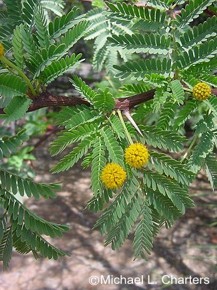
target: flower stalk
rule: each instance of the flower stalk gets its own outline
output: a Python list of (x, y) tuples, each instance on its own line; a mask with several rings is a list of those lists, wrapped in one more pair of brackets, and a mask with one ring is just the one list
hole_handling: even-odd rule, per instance
[(25, 81), (31, 92), (33, 96), (36, 96), (36, 92), (31, 82), (28, 77), (24, 74), (22, 70), (21, 70), (14, 64), (3, 55), (1, 56), (0, 57), (0, 61), (7, 66), (15, 70), (21, 78)]
[(133, 144), (132, 138), (131, 137), (126, 126), (125, 122), (124, 122), (122, 114), (120, 110), (118, 109), (117, 111), (118, 115), (123, 127), (127, 137), (130, 144)]

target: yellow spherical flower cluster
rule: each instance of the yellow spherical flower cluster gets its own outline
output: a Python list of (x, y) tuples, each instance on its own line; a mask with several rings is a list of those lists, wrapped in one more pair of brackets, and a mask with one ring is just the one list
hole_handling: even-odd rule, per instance
[(210, 97), (211, 93), (211, 88), (208, 84), (201, 82), (197, 84), (193, 87), (193, 95), (195, 99), (200, 100), (205, 100)]
[(4, 47), (0, 42), (0, 57), (4, 56)]
[(135, 144), (131, 144), (125, 151), (125, 157), (126, 163), (130, 165), (131, 167), (139, 169), (141, 168), (148, 163), (149, 155), (149, 154), (148, 150), (146, 146), (140, 143), (133, 143)]
[(127, 175), (125, 171), (119, 164), (113, 163), (108, 163), (103, 169), (101, 175), (101, 179), (104, 185), (109, 189), (116, 189), (122, 187), (126, 179)]

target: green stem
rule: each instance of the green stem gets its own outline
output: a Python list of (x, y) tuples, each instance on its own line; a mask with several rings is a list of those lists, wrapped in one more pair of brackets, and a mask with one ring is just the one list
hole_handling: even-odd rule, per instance
[(188, 157), (189, 157), (190, 154), (192, 149), (196, 142), (198, 138), (198, 136), (199, 135), (195, 134), (190, 145), (188, 149), (184, 155), (181, 159), (181, 163), (182, 162)]
[(128, 131), (124, 121), (123, 118), (122, 114), (120, 110), (117, 110), (118, 115), (123, 127), (125, 132), (130, 144), (134, 144), (133, 143), (132, 139)]
[(29, 88), (34, 96), (36, 95), (35, 89), (33, 87), (31, 82), (27, 76), (14, 64), (5, 57), (3, 56), (1, 57), (0, 58), (0, 59), (2, 62), (3, 63), (14, 69), (16, 72), (17, 70), (18, 75), (22, 78), (23, 78)]

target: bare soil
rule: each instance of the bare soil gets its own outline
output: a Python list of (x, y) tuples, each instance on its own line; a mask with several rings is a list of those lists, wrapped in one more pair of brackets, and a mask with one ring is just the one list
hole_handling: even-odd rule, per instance
[[(70, 231), (59, 239), (49, 240), (55, 245), (69, 252), (70, 256), (55, 261), (43, 259), (35, 260), (31, 254), (23, 256), (14, 252), (9, 270), (0, 274), (0, 290), (86, 290), (90, 289), (101, 290), (134, 290), (149, 289), (158, 290), (162, 289), (177, 290), (197, 290), (217, 289), (217, 225), (215, 224), (217, 215), (217, 194), (211, 190), (205, 178), (201, 175), (197, 182), (192, 185), (191, 193), (194, 197), (197, 206), (189, 211), (170, 229), (162, 229), (155, 242), (153, 251), (148, 260), (134, 260), (130, 240), (126, 242), (120, 250), (114, 252), (109, 246), (105, 247), (103, 238), (98, 231), (92, 229), (98, 216), (84, 209), (91, 196), (90, 185), (90, 172), (82, 169), (79, 165), (64, 174), (52, 175), (48, 172), (57, 160), (51, 159), (44, 143), (36, 151), (37, 159), (34, 164), (37, 174), (36, 180), (46, 182), (61, 182), (63, 186), (56, 199), (36, 201), (32, 199), (25, 202), (36, 213), (51, 221), (66, 223), (70, 226)], [(180, 279), (180, 283), (171, 285), (161, 283), (163, 275), (189, 278), (184, 285)], [(91, 285), (89, 278), (93, 276), (106, 278), (109, 274), (111, 284)], [(130, 278), (138, 277), (140, 283), (132, 284)], [(192, 284), (193, 277), (197, 277), (194, 281), (201, 279), (201, 284)], [(210, 280), (208, 286), (204, 282), (205, 276)], [(119, 276), (120, 280), (114, 279)], [(127, 278), (128, 284), (124, 283)], [(154, 282), (158, 284), (150, 284)]]

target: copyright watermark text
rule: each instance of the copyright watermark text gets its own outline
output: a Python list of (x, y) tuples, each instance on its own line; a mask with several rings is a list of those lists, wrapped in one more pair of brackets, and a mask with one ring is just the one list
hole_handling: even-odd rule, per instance
[(150, 275), (146, 276), (142, 275), (135, 277), (126, 277), (122, 275), (118, 276), (111, 275), (103, 276), (105, 275), (100, 275), (98, 276), (90, 276), (89, 279), (89, 284), (93, 286), (100, 285), (130, 285), (128, 284), (135, 285), (142, 285), (146, 284), (153, 285), (159, 284), (164, 285), (171, 285), (175, 284), (184, 285), (190, 284), (191, 285), (206, 285), (210, 283), (210, 278), (208, 277), (195, 277), (189, 276), (183, 277), (179, 277), (172, 275), (163, 275), (158, 279), (152, 279)]
[(119, 284), (123, 285), (134, 284), (143, 284), (143, 275), (142, 275), (139, 277), (125, 277), (121, 275), (119, 276), (108, 275), (106, 276), (101, 275), (99, 276), (90, 276), (89, 279), (89, 284), (94, 285), (108, 285)]

